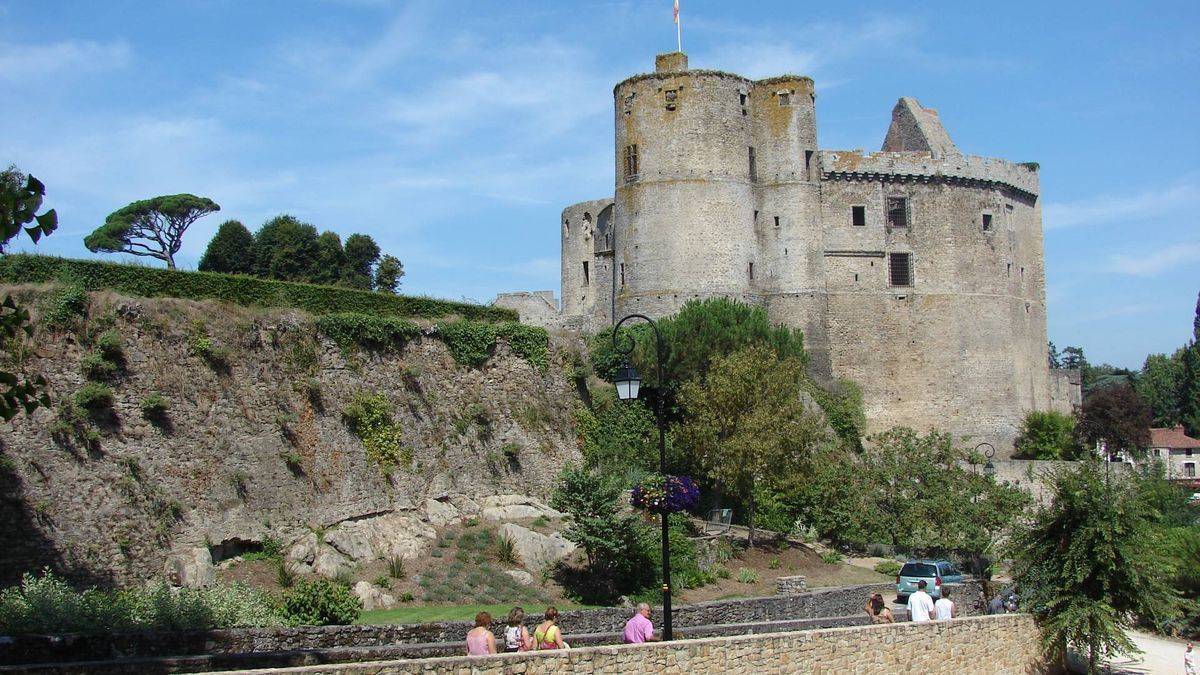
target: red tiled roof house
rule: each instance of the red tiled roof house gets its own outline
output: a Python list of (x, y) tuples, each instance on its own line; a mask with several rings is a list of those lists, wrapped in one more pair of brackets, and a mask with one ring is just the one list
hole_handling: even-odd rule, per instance
[(1150, 456), (1163, 460), (1169, 479), (1195, 479), (1197, 475), (1197, 464), (1200, 460), (1200, 440), (1187, 436), (1182, 425), (1178, 425), (1172, 428), (1151, 428)]

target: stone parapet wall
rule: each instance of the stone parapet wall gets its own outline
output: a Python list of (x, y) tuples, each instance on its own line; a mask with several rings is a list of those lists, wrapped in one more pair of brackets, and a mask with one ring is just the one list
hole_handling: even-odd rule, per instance
[[(468, 620), (405, 625), (254, 628), (166, 633), (143, 632), (100, 635), (16, 636), (0, 644), (0, 665), (4, 664), (201, 654), (232, 654), (434, 643), (461, 642), (474, 624)], [(791, 595), (700, 603), (673, 607), (674, 626), (680, 629), (725, 625), (804, 620), (835, 617), (851, 617), (861, 613), (867, 598), (877, 591), (891, 598), (895, 593), (894, 584), (873, 584), (822, 589)], [(632, 614), (629, 608), (602, 608), (562, 612), (559, 623), (569, 642), (574, 635), (618, 633)], [(961, 616), (981, 614), (985, 605), (980, 581), (951, 585)], [(531, 626), (541, 621), (540, 615), (531, 611), (528, 621)], [(661, 622), (661, 608), (655, 608), (656, 623)], [(495, 629), (499, 634), (502, 625), (496, 623)]]
[(820, 151), (822, 172), (827, 178), (845, 175), (893, 176), (935, 179), (939, 178), (1001, 183), (1035, 198), (1040, 191), (1037, 171), (1025, 165), (1013, 163), (1002, 159), (954, 154), (935, 159), (928, 152), (883, 152), (864, 154), (860, 151), (836, 150)]
[(647, 644), (581, 648), (562, 651), (476, 657), (459, 657), (303, 667), (276, 671), (282, 673), (329, 674), (349, 675), (357, 673), (388, 674), (470, 673), (476, 675), (518, 673), (674, 673), (735, 675), (768, 673), (917, 672), (929, 674), (988, 673), (1006, 674), (1047, 672), (1039, 652), (1038, 631), (1030, 614), (1012, 614), (916, 624), (906, 623), (762, 635), (711, 638)]

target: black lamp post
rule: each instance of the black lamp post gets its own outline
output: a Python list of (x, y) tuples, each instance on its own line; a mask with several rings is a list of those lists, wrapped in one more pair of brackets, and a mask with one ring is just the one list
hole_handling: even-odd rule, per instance
[[(664, 382), (662, 366), (663, 362), (663, 349), (661, 335), (654, 321), (645, 315), (631, 314), (621, 319), (613, 328), (613, 339), (614, 351), (626, 357), (622, 367), (618, 370), (614, 379), (619, 399), (624, 400), (633, 400), (638, 397), (641, 384), (641, 378), (629, 362), (628, 357), (635, 347), (634, 339), (628, 336), (623, 345), (618, 337), (621, 326), (630, 319), (642, 319), (652, 327), (655, 336), (657, 371), (658, 377), (654, 408), (659, 432), (659, 447), (660, 473), (666, 477), (665, 426), (663, 407), (663, 394)], [(662, 577), (663, 609), (663, 641), (672, 641), (672, 623), (668, 513), (664, 509), (661, 514)]]
[(974, 448), (977, 453), (981, 447), (986, 447), (984, 454), (987, 460), (983, 470), (985, 475), (992, 478), (995, 474), (995, 466), (992, 460), (995, 454), (995, 449), (990, 443), (984, 442), (979, 444)]

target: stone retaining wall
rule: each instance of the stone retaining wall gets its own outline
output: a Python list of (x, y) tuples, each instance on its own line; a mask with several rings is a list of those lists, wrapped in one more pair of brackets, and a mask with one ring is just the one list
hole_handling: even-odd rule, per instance
[(1012, 614), (916, 624), (907, 623), (772, 634), (685, 640), (668, 643), (579, 648), (563, 651), (475, 657), (457, 657), (289, 668), (272, 672), (312, 675), (392, 675), (446, 673), (480, 675), (574, 673), (672, 673), (736, 675), (758, 675), (766, 673), (918, 672), (931, 675), (1040, 673), (1048, 672), (1040, 658), (1037, 627), (1029, 614)]
[[(242, 629), (164, 633), (119, 633), (98, 635), (18, 636), (0, 642), (0, 664), (39, 663), (205, 654), (216, 655), (461, 642), (474, 623), (466, 621), (377, 626), (372, 625)], [(674, 627), (681, 628), (850, 616), (860, 613), (870, 593), (880, 592), (891, 598), (896, 590), (891, 583), (821, 589), (793, 595), (707, 602), (673, 607)], [(632, 613), (628, 608), (602, 608), (563, 612), (559, 624), (569, 641), (572, 635), (619, 632)], [(961, 616), (981, 614), (985, 605), (980, 582), (950, 585)], [(541, 614), (528, 607), (530, 627), (541, 621)], [(656, 609), (655, 624), (661, 624), (661, 608)]]

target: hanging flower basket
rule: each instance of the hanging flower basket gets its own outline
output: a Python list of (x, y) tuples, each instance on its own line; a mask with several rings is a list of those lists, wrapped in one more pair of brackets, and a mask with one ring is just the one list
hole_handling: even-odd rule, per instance
[(694, 481), (688, 476), (661, 475), (656, 474), (646, 477), (632, 489), (631, 503), (634, 507), (657, 513), (673, 513), (686, 511), (695, 507), (699, 500), (699, 490)]

